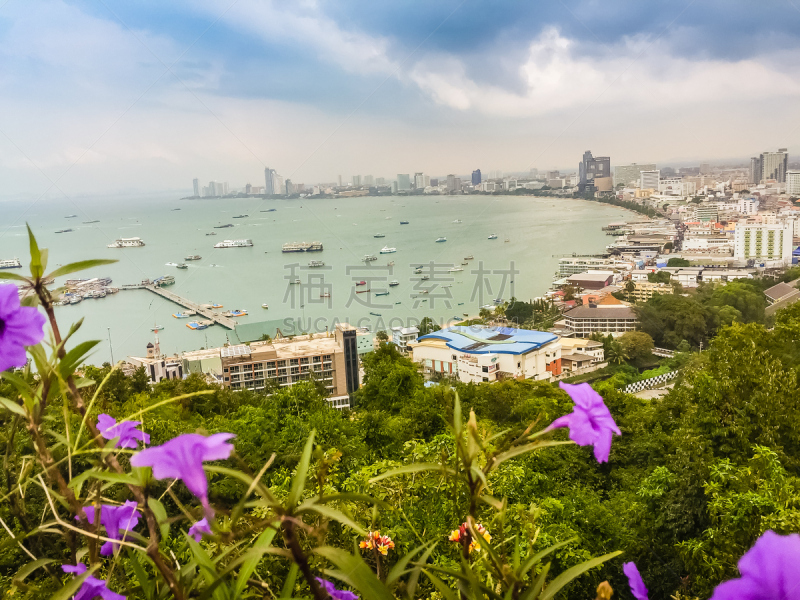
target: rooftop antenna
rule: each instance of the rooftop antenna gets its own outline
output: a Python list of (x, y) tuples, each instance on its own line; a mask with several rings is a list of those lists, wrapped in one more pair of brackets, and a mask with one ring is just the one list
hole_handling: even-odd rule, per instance
[(112, 366), (114, 365), (113, 348), (112, 344), (111, 339), (110, 327), (107, 328), (108, 333), (109, 349), (110, 347), (111, 362)]

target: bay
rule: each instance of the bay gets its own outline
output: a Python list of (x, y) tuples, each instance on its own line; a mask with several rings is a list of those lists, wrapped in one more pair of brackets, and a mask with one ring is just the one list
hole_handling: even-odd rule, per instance
[[(196, 303), (215, 303), (250, 311), (240, 322), (291, 319), (321, 330), (339, 320), (378, 329), (415, 323), (427, 316), (442, 320), (476, 314), (482, 304), (513, 296), (526, 300), (542, 295), (551, 283), (560, 255), (600, 253), (610, 240), (600, 228), (609, 222), (630, 219), (630, 213), (613, 206), (579, 200), (522, 196), (410, 196), (321, 199), (180, 199), (177, 193), (120, 197), (42, 200), (34, 204), (17, 202), (0, 203), (0, 259), (19, 257), (27, 269), (29, 259), (25, 222), (32, 227), (41, 247), (50, 248), (50, 271), (58, 264), (93, 258), (116, 258), (120, 262), (70, 277), (112, 277), (114, 287), (168, 274), (177, 279), (169, 290)], [(199, 332), (186, 328), (186, 320), (171, 317), (182, 308), (145, 290), (135, 290), (56, 309), (61, 329), (84, 316), (85, 322), (75, 340), (103, 339), (89, 362), (99, 364), (110, 359), (112, 347), (115, 360), (144, 353), (155, 324), (163, 327), (159, 334), (162, 351), (169, 353), (220, 345), (231, 339), (226, 329), (215, 325)], [(283, 243), (321, 241), (324, 251), (311, 253), (281, 253)], [(140, 248), (110, 249), (106, 246), (119, 237), (141, 237), (146, 245)], [(223, 249), (212, 248), (219, 240), (251, 238), (254, 247)], [(165, 265), (193, 254), (203, 256), (184, 270)], [(368, 253), (379, 257), (367, 267), (361, 259)], [(325, 268), (307, 268), (310, 260), (324, 261)], [(384, 246), (397, 248), (396, 254), (378, 254)], [(214, 230), (215, 225), (231, 223), (234, 227)], [(399, 281), (398, 287), (387, 287), (391, 279)], [(354, 294), (369, 287), (372, 293)], [(385, 289), (388, 296), (374, 296)], [(422, 275), (413, 270), (423, 265)], [(299, 277), (301, 285), (289, 283)], [(363, 279), (366, 286), (353, 285)]]

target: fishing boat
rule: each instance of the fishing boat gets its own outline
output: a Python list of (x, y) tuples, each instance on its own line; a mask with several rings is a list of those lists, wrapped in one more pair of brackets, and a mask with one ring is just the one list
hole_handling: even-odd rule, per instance
[(173, 313), (172, 317), (179, 319), (185, 318), (189, 318), (195, 312), (191, 311), (185, 311), (183, 312)]
[(463, 259), (466, 261), (473, 260), (473, 255), (470, 255), (466, 257)]
[(59, 230), (54, 233), (64, 233), (71, 232), (74, 230), (72, 229), (62, 229), (64, 230)]
[(459, 272), (464, 270), (463, 268), (459, 266), (455, 266), (455, 267), (450, 268), (449, 267), (448, 272)]
[(377, 238), (384, 238), (385, 236), (385, 234), (381, 233), (377, 233), (372, 237)]
[(326, 292), (322, 294), (321, 293), (320, 298), (330, 298), (331, 296), (331, 294), (327, 292)]
[(461, 264), (463, 265), (461, 266), (468, 265), (468, 262), (462, 262)]
[(455, 219), (457, 220), (452, 221), (452, 223), (457, 224), (461, 224), (462, 222), (463, 221), (459, 219)]
[(381, 315), (382, 314), (371, 312), (370, 313), (371, 315), (380, 317)]
[(357, 290), (356, 293), (359, 294), (364, 293), (368, 293), (372, 291), (369, 289), (366, 290)]
[(388, 254), (397, 252), (397, 248), (385, 246), (380, 250), (380, 254)]
[(214, 232), (209, 232), (211, 233), (207, 233), (204, 235), (209, 236), (213, 236), (218, 235)]
[(233, 309), (233, 310), (223, 313), (223, 316), (230, 317), (238, 317), (245, 316), (249, 313), (245, 310), (239, 309)]
[(488, 237), (489, 240), (497, 239), (498, 237), (497, 235), (493, 233), (494, 234), (490, 234)]
[(447, 238), (445, 237), (440, 237), (435, 240), (436, 243), (446, 242), (447, 240)]
[(202, 257), (199, 255), (188, 255), (190, 256), (186, 256), (184, 260), (191, 261), (197, 260), (201, 260)]
[(369, 262), (377, 260), (377, 256), (373, 255), (366, 255), (361, 259), (365, 262)]
[(77, 216), (76, 214), (72, 214), (72, 215), (65, 216), (65, 218), (76, 218)]
[(222, 225), (214, 226), (215, 229), (228, 228), (233, 227), (233, 224), (224, 224)]
[(185, 263), (181, 263), (177, 265), (176, 265), (178, 269), (188, 269), (188, 265)]
[(157, 332), (165, 327), (157, 325), (156, 324), (152, 329), (151, 327), (151, 331)]
[(241, 240), (225, 240), (214, 245), (214, 248), (226, 248), (249, 247), (253, 247), (253, 242), (249, 239), (243, 239)]
[(377, 296), (385, 296), (389, 295), (389, 292), (387, 291), (385, 292), (381, 292), (374, 294)]
[(362, 280), (354, 284), (357, 286), (361, 286), (366, 285), (366, 281)]
[(394, 287), (399, 286), (399, 282), (396, 280), (394, 280), (389, 283), (390, 288), (391, 287)]
[(235, 219), (246, 218), (250, 216), (246, 214), (241, 214), (243, 215), (239, 215), (232, 217)]
[(309, 268), (320, 268), (325, 266), (325, 263), (322, 261), (313, 260), (308, 263)]
[(400, 223), (401, 225), (405, 225), (409, 224), (409, 221), (400, 221)]
[(424, 275), (421, 277), (421, 281), (429, 280), (430, 278), (430, 276), (428, 275)]
[(262, 303), (262, 308), (266, 309), (270, 308), (269, 307), (267, 303)]
[(301, 284), (301, 280), (299, 279), (293, 279), (292, 281), (291, 279), (289, 283), (294, 285), (297, 284)]

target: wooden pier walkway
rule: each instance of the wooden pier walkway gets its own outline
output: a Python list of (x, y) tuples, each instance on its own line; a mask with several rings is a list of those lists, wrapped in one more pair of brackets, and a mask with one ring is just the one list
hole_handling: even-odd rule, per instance
[(214, 310), (209, 308), (205, 308), (200, 305), (175, 294), (161, 287), (148, 283), (140, 283), (142, 284), (126, 285), (121, 286), (121, 290), (140, 289), (146, 289), (172, 302), (190, 310), (207, 319), (228, 329), (232, 330), (236, 327), (236, 322), (233, 318), (226, 317)]

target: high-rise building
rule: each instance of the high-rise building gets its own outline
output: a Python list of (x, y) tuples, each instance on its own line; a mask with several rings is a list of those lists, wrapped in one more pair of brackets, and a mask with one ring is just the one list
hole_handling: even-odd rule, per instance
[(361, 185), (361, 176), (359, 175), (353, 175), (352, 178), (352, 186), (355, 187), (360, 187)]
[(760, 157), (751, 157), (750, 162), (749, 183), (755, 184), (759, 184), (761, 179), (761, 164)]
[(594, 178), (611, 177), (610, 162), (610, 157), (593, 157), (592, 152), (587, 150), (584, 154), (582, 160), (579, 164), (579, 181), (578, 186), (580, 192), (594, 192)]
[(642, 171), (640, 174), (640, 189), (647, 189), (658, 190), (660, 181), (660, 170), (650, 170), (648, 171)]
[(375, 181), (376, 181), (376, 185), (383, 186), (381, 185), (385, 185), (385, 178), (381, 177), (377, 177)]
[(365, 175), (363, 179), (363, 185), (371, 187), (375, 184), (373, 175)]
[(471, 180), (473, 186), (480, 185), (481, 181), (481, 173), (480, 169), (477, 169), (472, 172), (472, 176)]
[(398, 174), (397, 179), (398, 191), (410, 191), (412, 188), (411, 178), (409, 174)]
[(272, 195), (276, 193), (275, 180), (275, 171), (265, 166), (265, 195)]
[(425, 185), (424, 180), (424, 175), (421, 171), (414, 174), (414, 186), (413, 184), (414, 189), (424, 189)]
[(200, 195), (199, 185), (199, 181), (197, 178), (193, 179), (193, 194), (195, 198), (199, 197)]
[(438, 178), (431, 178), (429, 181), (430, 186), (433, 187), (438, 187), (439, 183), (439, 182)]
[(294, 187), (290, 179), (287, 178), (285, 181), (285, 193), (288, 197), (294, 193)]
[(783, 223), (771, 224), (749, 224), (741, 222), (736, 224), (734, 238), (734, 256), (736, 260), (768, 261), (785, 265), (791, 263), (792, 253), (792, 242), (793, 234), (791, 225)]
[(770, 179), (775, 180), (780, 183), (786, 183), (786, 173), (788, 169), (788, 152), (786, 148), (782, 148), (775, 152), (769, 152), (761, 153), (760, 157), (761, 173), (761, 179), (764, 180)]
[(552, 171), (547, 171), (546, 178), (547, 180), (554, 179), (558, 179), (562, 176), (560, 176), (560, 171), (558, 170), (550, 170)]
[(455, 182), (456, 178), (454, 174), (448, 174), (446, 179), (447, 183), (446, 182), (448, 192), (452, 192), (456, 190), (456, 184)]
[(786, 172), (786, 193), (791, 195), (796, 196), (800, 195), (800, 171), (795, 170), (791, 170)]
[(248, 194), (248, 195), (252, 193), (252, 188), (251, 184), (247, 183), (245, 189), (245, 193)]
[(342, 187), (342, 177), (341, 175), (342, 174), (338, 175), (338, 187)]
[(655, 164), (641, 164), (631, 163), (633, 164), (622, 166), (615, 166), (614, 173), (614, 185), (624, 184), (626, 186), (632, 185), (640, 181), (640, 175), (642, 171), (653, 171), (657, 169)]
[(538, 178), (538, 169), (536, 168), (531, 168), (529, 174), (530, 178), (534, 179)]
[(710, 164), (706, 163), (702, 163), (700, 164), (699, 173), (701, 175), (710, 175), (713, 173), (712, 172)]

